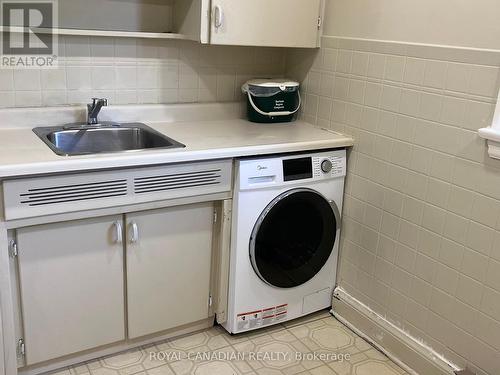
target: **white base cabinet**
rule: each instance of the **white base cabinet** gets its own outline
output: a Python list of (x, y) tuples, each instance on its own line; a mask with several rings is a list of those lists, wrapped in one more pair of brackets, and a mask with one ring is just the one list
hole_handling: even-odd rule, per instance
[(126, 259), (128, 322), (128, 336), (133, 339), (208, 318), (209, 314), (210, 275), (212, 246), (212, 233), (214, 209), (213, 203), (202, 203), (193, 205), (180, 206), (157, 210), (134, 213), (126, 216), (127, 240)]
[(113, 237), (114, 223), (122, 219), (122, 215), (29, 227), (17, 230), (17, 243), (19, 250), (18, 259), (20, 290), (26, 352), (26, 364), (30, 365), (66, 355), (109, 344), (125, 339), (123, 260), (123, 247)]
[(133, 213), (26, 227), (16, 230), (17, 256), (21, 325), (19, 335), (25, 343), (24, 366), (30, 366), (111, 344), (144, 337), (208, 319), (210, 315), (209, 298), (211, 282), (212, 250), (215, 206), (213, 202), (183, 205)]

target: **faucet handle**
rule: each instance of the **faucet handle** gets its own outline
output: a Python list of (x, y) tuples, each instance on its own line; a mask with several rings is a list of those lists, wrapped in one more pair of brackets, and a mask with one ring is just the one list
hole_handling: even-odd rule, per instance
[(92, 106), (95, 107), (97, 103), (99, 103), (100, 102), (102, 106), (107, 106), (108, 104), (108, 99), (104, 98), (94, 98), (96, 97), (92, 98)]
[(92, 102), (91, 104), (87, 104), (87, 124), (89, 125), (93, 125), (98, 123), (98, 119), (97, 117), (102, 107), (108, 105), (108, 100), (104, 98), (92, 98)]

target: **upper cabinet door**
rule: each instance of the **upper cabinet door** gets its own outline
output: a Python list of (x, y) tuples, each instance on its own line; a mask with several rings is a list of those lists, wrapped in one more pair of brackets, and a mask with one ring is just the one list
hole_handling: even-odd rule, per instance
[(319, 37), (320, 33), (319, 18), (322, 13), (322, 0), (212, 0), (211, 32), (211, 44), (285, 47), (304, 47), (313, 48), (319, 46)]
[(107, 217), (28, 227), (17, 230), (20, 287), (26, 349), (26, 359), (28, 365), (116, 342), (125, 339), (124, 308), (123, 246), (121, 240), (122, 216)]
[(210, 202), (135, 213), (127, 215), (127, 254), (126, 258), (127, 278), (128, 333), (130, 338), (137, 338), (208, 318), (209, 305), (208, 307), (211, 261), (214, 205)]

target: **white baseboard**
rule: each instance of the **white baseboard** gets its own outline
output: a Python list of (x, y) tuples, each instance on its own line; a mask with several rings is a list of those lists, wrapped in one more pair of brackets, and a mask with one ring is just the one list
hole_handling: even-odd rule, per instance
[(454, 375), (460, 368), (426, 345), (400, 328), (391, 323), (382, 316), (376, 313), (360, 301), (353, 297), (340, 287), (335, 289), (332, 307), (332, 313), (337, 319), (373, 345), (406, 371), (415, 375)]

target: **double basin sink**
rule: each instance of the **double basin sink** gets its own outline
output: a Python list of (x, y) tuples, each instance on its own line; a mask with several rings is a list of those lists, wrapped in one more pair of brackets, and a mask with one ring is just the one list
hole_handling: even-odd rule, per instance
[(110, 123), (104, 123), (93, 125), (81, 125), (77, 124), (52, 127), (38, 127), (33, 129), (34, 133), (53, 150), (56, 154), (66, 156), (84, 155), (102, 153), (126, 152), (155, 149), (165, 149), (182, 148), (186, 146), (170, 138), (141, 123), (126, 123), (122, 124)]

